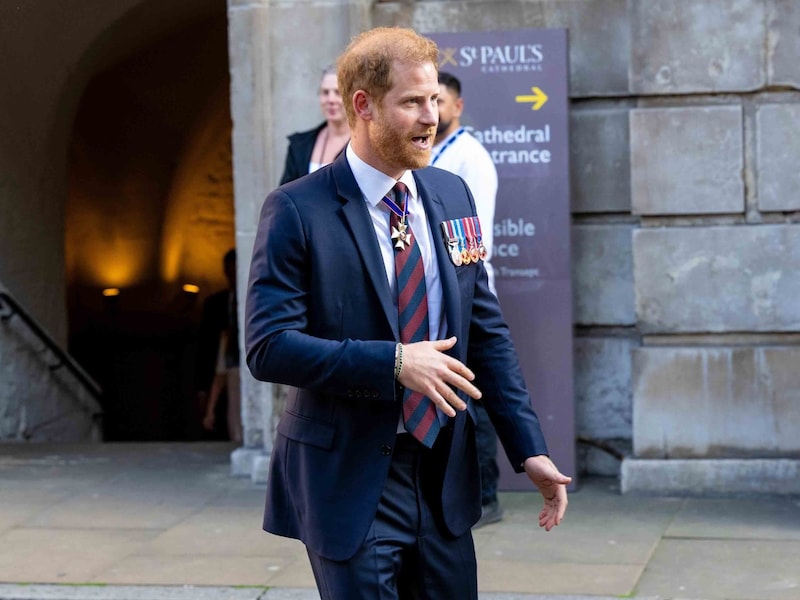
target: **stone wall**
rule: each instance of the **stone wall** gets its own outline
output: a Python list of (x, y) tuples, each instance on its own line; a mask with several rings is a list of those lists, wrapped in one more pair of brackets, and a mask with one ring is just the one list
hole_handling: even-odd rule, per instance
[[(102, 435), (101, 421), (102, 409), (98, 402), (87, 388), (75, 377), (9, 305), (0, 300), (0, 442), (100, 442)], [(0, 291), (8, 293), (0, 282)]]
[[(295, 113), (314, 110), (305, 93), (315, 82), (302, 65), (334, 56), (348, 37), (369, 26), (398, 25), (434, 32), (552, 27), (569, 28), (574, 292), (575, 296), (577, 431), (586, 441), (583, 467), (594, 473), (618, 473), (617, 451), (629, 454), (622, 467), (623, 487), (629, 491), (716, 491), (736, 488), (737, 479), (761, 476), (765, 490), (791, 489), (779, 482), (797, 470), (799, 428), (795, 361), (800, 323), (798, 221), (800, 206), (800, 60), (800, 5), (790, 0), (522, 0), (293, 3), (291, 16), (279, 1), (230, 0), (233, 70), (248, 73), (233, 85), (234, 104), (239, 106), (237, 174), (237, 210), (251, 224), (264, 192), (277, 180), (287, 132), (308, 126), (309, 118), (297, 119)], [(303, 39), (288, 39), (285, 33), (302, 21), (311, 36), (322, 19), (327, 24), (312, 51)], [(280, 125), (275, 116), (290, 97), (299, 110), (288, 111)], [(253, 230), (243, 226), (239, 243), (250, 249)], [(300, 52), (303, 62), (287, 64)], [(249, 160), (268, 167), (252, 169)]]

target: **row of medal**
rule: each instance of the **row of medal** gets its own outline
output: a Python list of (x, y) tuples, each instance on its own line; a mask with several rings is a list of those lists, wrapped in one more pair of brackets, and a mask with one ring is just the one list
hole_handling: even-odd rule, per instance
[(488, 254), (487, 247), (483, 244), (480, 223), (477, 216), (473, 216), (441, 222), (441, 225), (445, 240), (448, 246), (449, 255), (452, 263), (456, 266), (467, 265), (471, 263), (476, 263), (480, 260), (486, 260)]

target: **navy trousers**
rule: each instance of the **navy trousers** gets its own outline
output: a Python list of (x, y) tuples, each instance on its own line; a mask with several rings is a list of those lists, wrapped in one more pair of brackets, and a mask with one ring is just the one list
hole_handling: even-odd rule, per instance
[(388, 478), (372, 525), (361, 547), (353, 558), (346, 561), (332, 561), (308, 551), (312, 568), (322, 600), (477, 600), (477, 566), (471, 531), (459, 537), (450, 536), (441, 524), (441, 510), (438, 506), (442, 482), (442, 457), (436, 453), (449, 446), (447, 429), (443, 429), (433, 449), (427, 449), (408, 434), (398, 434)]

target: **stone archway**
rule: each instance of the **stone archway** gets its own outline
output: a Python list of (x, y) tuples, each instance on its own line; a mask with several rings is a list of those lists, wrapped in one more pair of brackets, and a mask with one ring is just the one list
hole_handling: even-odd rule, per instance
[[(221, 13), (200, 21), (194, 20), (100, 73), (89, 82), (78, 109), (69, 150), (65, 240), (70, 349), (106, 390), (106, 438), (113, 440), (191, 440), (205, 437), (200, 425), (201, 406), (196, 403), (195, 351), (202, 299), (226, 285), (221, 265), (223, 255), (234, 243), (227, 53), (227, 23), (223, 5)], [(107, 289), (118, 289), (117, 296), (103, 296)], [(187, 284), (200, 290), (187, 292)]]

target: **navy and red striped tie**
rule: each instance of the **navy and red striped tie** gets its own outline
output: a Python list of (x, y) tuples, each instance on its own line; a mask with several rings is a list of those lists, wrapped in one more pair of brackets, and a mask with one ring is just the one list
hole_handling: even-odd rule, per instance
[[(409, 225), (406, 223), (407, 239), (411, 240), (407, 248), (399, 244), (395, 247), (395, 268), (397, 284), (400, 339), (401, 343), (406, 344), (429, 340), (429, 326), (427, 296), (424, 270), (421, 252)], [(440, 428), (435, 405), (428, 397), (420, 393), (405, 389), (403, 401), (403, 417), (406, 430), (427, 447), (432, 447)], [(398, 181), (393, 188), (395, 203), (403, 213), (407, 196), (407, 187)], [(393, 210), (390, 219), (390, 228), (400, 229), (401, 218)]]

